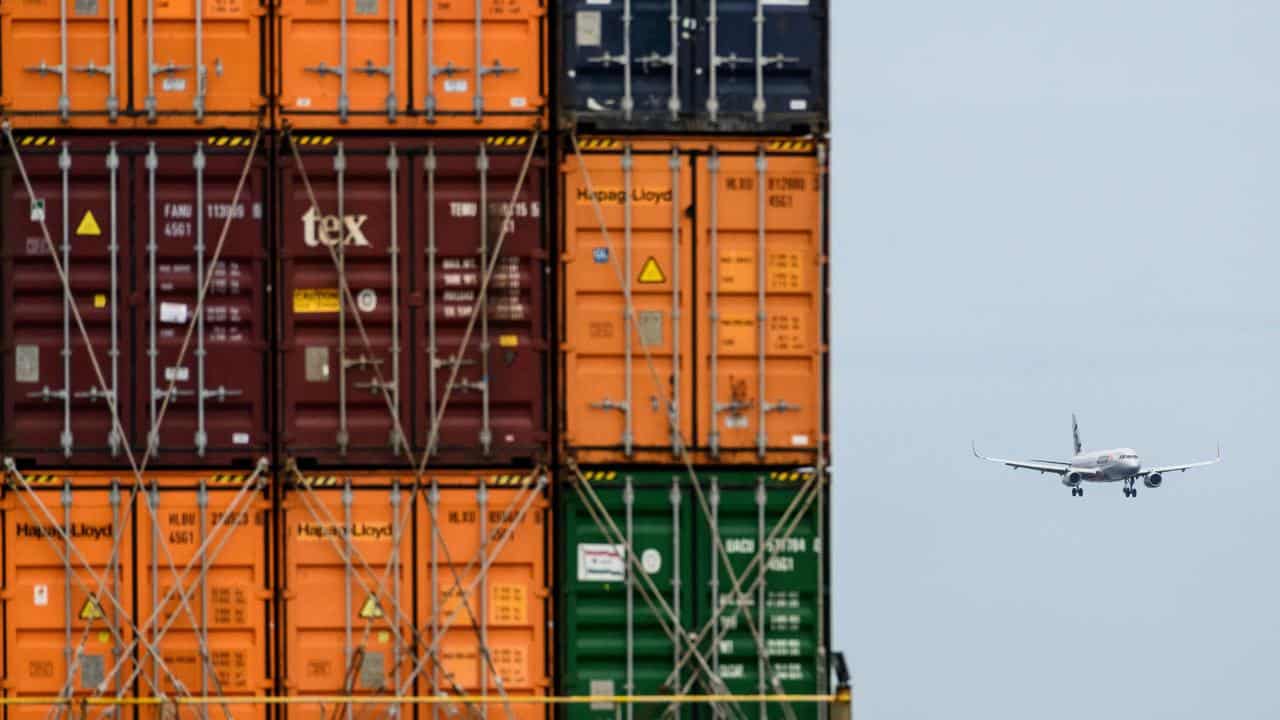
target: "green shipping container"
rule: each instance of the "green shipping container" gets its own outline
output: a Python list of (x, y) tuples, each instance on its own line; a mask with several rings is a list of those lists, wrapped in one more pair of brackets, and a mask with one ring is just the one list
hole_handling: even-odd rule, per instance
[[(560, 488), (558, 629), (560, 693), (571, 695), (739, 694), (823, 694), (827, 685), (825, 484), (810, 480), (810, 473), (790, 471), (698, 471), (697, 486), (685, 471), (638, 471), (593, 468), (583, 471), (584, 483), (571, 474)], [(678, 709), (683, 717), (704, 720), (720, 716), (749, 720), (815, 720), (825, 713), (816, 704), (740, 702)], [(604, 702), (566, 707), (567, 720), (665, 720), (672, 712), (670, 705), (615, 705)]]

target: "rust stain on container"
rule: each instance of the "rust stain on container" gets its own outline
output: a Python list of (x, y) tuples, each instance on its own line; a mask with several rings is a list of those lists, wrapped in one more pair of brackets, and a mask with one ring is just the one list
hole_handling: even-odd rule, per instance
[[(0, 4), (0, 95), (6, 102), (0, 109), (16, 127), (115, 128), (252, 128), (264, 119), (266, 70), (262, 55), (264, 6), (255, 0), (156, 0), (152, 3), (117, 0), (3, 0)], [(203, 10), (197, 23), (197, 8)]]
[(276, 16), (276, 65), (280, 116), (296, 127), (314, 129), (365, 128), (516, 129), (530, 129), (545, 118), (545, 9), (539, 0), (485, 0), (481, 3), (423, 0), (281, 0)]
[[(162, 394), (173, 382), (176, 391), (163, 420), (151, 466), (248, 464), (271, 449), (266, 378), (268, 364), (267, 225), (263, 217), (267, 186), (265, 149), (253, 165), (237, 203), (231, 202), (252, 139), (242, 135), (72, 137), (33, 133), (14, 136), (37, 197), (29, 197), (8, 147), (0, 161), (0, 243), (0, 300), (4, 396), (0, 449), (22, 463), (41, 466), (117, 467), (128, 465), (123, 449), (127, 441), (141, 458), (160, 411)], [(83, 318), (106, 383), (100, 383), (65, 297), (38, 220), (44, 217), (55, 249), (69, 274), (75, 306)], [(196, 319), (199, 277), (213, 269), (210, 290), (181, 365), (176, 360), (188, 328)], [(227, 219), (232, 225), (216, 267), (211, 263), (218, 238)], [(124, 436), (114, 430), (106, 397), (116, 397)]]
[[(401, 693), (498, 694), (498, 677), (509, 695), (546, 694), (550, 688), (545, 641), (548, 595), (546, 484), (526, 471), (448, 471), (428, 474), (417, 484), (409, 473), (303, 473), (287, 479), (282, 511), (283, 647), (286, 691), (297, 695)], [(520, 706), (516, 712), (522, 718), (546, 717), (546, 707)], [(491, 650), (492, 666), (483, 658), (485, 645)]]
[[(623, 142), (606, 138), (582, 139), (584, 171), (572, 150), (563, 163), (564, 263), (562, 309), (564, 324), (562, 421), (565, 447), (582, 461), (673, 462), (680, 460), (682, 442), (697, 462), (736, 463), (811, 462), (823, 438), (825, 380), (823, 339), (825, 170), (814, 142), (801, 140), (723, 141), (698, 140)], [(625, 311), (630, 294), (634, 317)]]

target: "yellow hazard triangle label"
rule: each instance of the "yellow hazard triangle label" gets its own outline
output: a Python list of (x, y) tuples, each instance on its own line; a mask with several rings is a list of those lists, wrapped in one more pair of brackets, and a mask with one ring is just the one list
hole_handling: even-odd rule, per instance
[(666, 282), (665, 274), (654, 257), (650, 256), (643, 265), (638, 276), (638, 282), (645, 284), (658, 284)]
[(100, 236), (102, 233), (96, 219), (91, 210), (86, 210), (75, 232), (76, 236)]
[(360, 609), (358, 614), (360, 618), (369, 620), (383, 618), (384, 614), (375, 596), (376, 595), (370, 594)]
[(78, 616), (81, 620), (90, 621), (102, 619), (105, 615), (101, 607), (95, 598), (90, 596), (83, 605)]

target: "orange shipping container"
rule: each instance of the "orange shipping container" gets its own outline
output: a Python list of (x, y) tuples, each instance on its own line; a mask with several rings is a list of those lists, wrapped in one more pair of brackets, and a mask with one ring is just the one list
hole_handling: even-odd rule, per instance
[[(268, 575), (268, 507), (264, 479), (245, 473), (148, 473), (141, 491), (130, 475), (87, 472), (48, 474), (34, 471), (10, 476), (3, 498), (4, 528), (6, 692), (10, 696), (56, 696), (69, 690), (78, 697), (122, 695), (265, 696), (270, 690), (270, 583)], [(265, 706), (229, 705), (226, 709), (236, 720), (266, 717)], [(23, 717), (46, 716), (48, 707), (35, 705), (12, 711)], [(139, 710), (142, 719), (162, 717), (159, 709), (145, 706)], [(179, 716), (200, 717), (200, 707), (182, 707)], [(112, 710), (103, 706), (98, 714), (112, 716)]]
[(276, 66), (280, 115), (295, 127), (316, 129), (361, 128), (531, 130), (544, 119), (546, 104), (546, 0), (280, 0), (277, 11)]
[[(545, 485), (525, 476), (452, 471), (432, 474), (415, 488), (412, 474), (305, 475), (288, 478), (283, 503), (282, 575), (284, 579), (283, 653), (286, 691), (296, 695), (413, 693), (419, 688), (451, 694), (498, 694), (498, 677), (508, 695), (546, 694), (550, 687), (544, 631), (548, 614)], [(523, 718), (547, 717), (545, 707), (523, 706), (515, 711)], [(485, 646), (494, 666), (487, 669)]]
[[(102, 687), (110, 694), (131, 692), (128, 681), (134, 669), (130, 651), (134, 636), (131, 628), (134, 582), (132, 533), (129, 525), (132, 478), (89, 474), (59, 475), (25, 472), (26, 486), (16, 481), (6, 486), (1, 507), (4, 515), (5, 693), (8, 697), (49, 697), (66, 693), (83, 699)], [(32, 705), (8, 708), (9, 717), (24, 720), (48, 717), (49, 706)], [(100, 708), (93, 716), (111, 715), (110, 708)]]
[[(138, 581), (137, 614), (139, 626), (158, 648), (162, 663), (157, 663), (153, 655), (143, 654), (143, 672), (152, 677), (151, 683), (141, 682), (138, 688), (147, 696), (154, 684), (170, 696), (181, 695), (180, 687), (195, 696), (264, 696), (272, 690), (270, 655), (271, 584), (269, 574), (270, 504), (265, 484), (248, 473), (194, 474), (167, 473), (147, 476), (148, 488), (137, 507)], [(231, 704), (180, 708), (178, 717), (196, 719), (207, 715), (238, 720), (263, 720), (267, 715), (266, 705)], [(169, 719), (172, 715), (154, 707), (141, 708), (142, 720)]]
[(564, 322), (562, 427), (565, 447), (583, 462), (675, 462), (685, 446), (697, 462), (758, 464), (812, 463), (825, 442), (826, 385), (825, 366), (825, 148), (808, 140), (701, 142), (696, 140), (623, 142), (609, 139), (581, 139), (582, 163), (571, 150), (563, 165), (564, 234), (562, 316)]
[(255, 0), (0, 0), (0, 112), (17, 127), (132, 128), (163, 127), (186, 128), (253, 128), (265, 117), (264, 4)]

